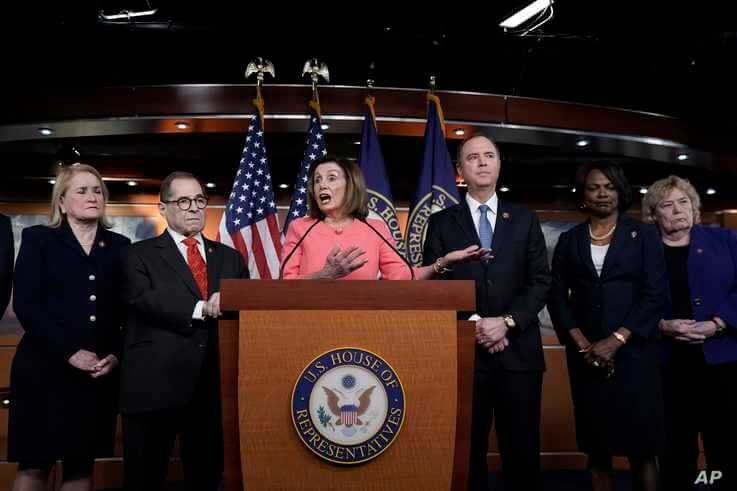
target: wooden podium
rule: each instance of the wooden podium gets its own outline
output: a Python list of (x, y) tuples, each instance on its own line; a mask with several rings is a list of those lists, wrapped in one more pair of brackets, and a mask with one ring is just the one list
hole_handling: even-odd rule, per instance
[[(474, 284), (470, 281), (317, 281), (225, 280), (221, 282), (221, 304), (224, 311), (240, 311), (239, 320), (221, 320), (219, 328), (221, 388), (225, 453), (225, 491), (290, 489), (379, 490), (466, 490), (467, 481), (474, 353), (474, 331), (472, 322), (457, 321), (457, 311), (475, 310)], [(371, 461), (353, 465), (329, 463), (314, 454), (299, 437), (292, 419), (292, 392), (305, 367), (322, 354), (346, 346), (372, 352), (388, 362), (401, 380), (404, 392), (404, 420), (400, 431), (386, 450)]]

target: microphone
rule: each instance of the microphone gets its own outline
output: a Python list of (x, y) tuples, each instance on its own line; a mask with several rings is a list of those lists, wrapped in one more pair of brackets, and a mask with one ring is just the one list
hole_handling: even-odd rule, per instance
[(305, 232), (285, 258), (281, 265), (279, 273), (279, 280), (283, 279), (283, 274), (284, 268), (287, 263), (292, 256), (310, 232), (317, 224), (321, 222), (321, 220), (316, 220)]
[(415, 280), (415, 274), (414, 270), (412, 266), (406, 258), (378, 231), (368, 222), (367, 218), (358, 218), (358, 220), (368, 226), (375, 234), (381, 238), (383, 242), (387, 244), (403, 261), (408, 267), (410, 271), (412, 280)]

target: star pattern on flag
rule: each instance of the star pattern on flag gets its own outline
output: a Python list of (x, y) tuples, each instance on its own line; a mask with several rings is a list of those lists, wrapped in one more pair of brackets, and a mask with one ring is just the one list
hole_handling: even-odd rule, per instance
[(290, 222), (292, 220), (306, 215), (308, 202), (307, 195), (308, 175), (311, 165), (317, 160), (327, 155), (327, 151), (320, 118), (317, 112), (311, 107), (310, 114), (310, 121), (303, 158), (300, 165), (292, 198), (282, 234), (285, 235)]

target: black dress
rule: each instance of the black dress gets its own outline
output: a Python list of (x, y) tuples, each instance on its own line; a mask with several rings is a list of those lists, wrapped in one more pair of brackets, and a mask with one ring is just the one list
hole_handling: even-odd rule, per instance
[[(553, 279), (549, 309), (555, 327), (561, 342), (566, 344), (568, 367), (574, 406), (577, 440), (580, 449), (588, 454), (645, 457), (659, 455), (664, 447), (664, 426), (656, 333), (665, 298), (665, 267), (659, 238), (654, 227), (621, 216), (606, 255), (601, 275), (597, 276), (592, 262), (588, 226), (584, 223), (561, 235), (555, 250), (552, 269)], [(632, 338), (616, 353), (614, 377), (606, 378), (603, 370), (588, 365), (567, 331), (578, 327), (590, 342), (601, 340), (623, 325), (633, 333)]]
[(96, 352), (100, 358), (114, 353), (120, 360), (123, 307), (120, 297), (123, 249), (131, 242), (123, 236), (99, 227), (91, 251), (87, 256), (66, 222), (58, 228), (35, 226), (24, 229), (16, 269), (14, 288), (14, 310), (25, 332), (19, 344), (11, 368), (11, 397), (8, 440), (8, 460), (36, 466), (66, 458), (83, 459), (111, 455), (116, 418), (119, 373), (117, 369), (97, 380), (69, 365), (68, 358), (80, 349)]

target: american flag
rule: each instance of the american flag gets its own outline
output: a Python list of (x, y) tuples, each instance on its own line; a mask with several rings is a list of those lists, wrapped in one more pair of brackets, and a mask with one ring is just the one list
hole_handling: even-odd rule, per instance
[(276, 203), (267, 156), (263, 129), (261, 125), (261, 114), (257, 110), (251, 121), (233, 186), (220, 224), (218, 236), (219, 241), (234, 248), (240, 252), (248, 267), (251, 278), (276, 279), (279, 274), (279, 258), (281, 251)]
[(310, 121), (305, 150), (302, 161), (300, 165), (289, 210), (285, 220), (285, 224), (282, 233), (285, 237), (291, 220), (304, 216), (307, 212), (308, 198), (307, 194), (308, 180), (308, 172), (313, 162), (327, 155), (327, 150), (318, 107), (314, 101), (310, 103)]

